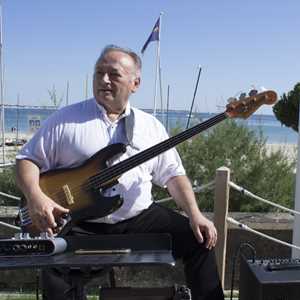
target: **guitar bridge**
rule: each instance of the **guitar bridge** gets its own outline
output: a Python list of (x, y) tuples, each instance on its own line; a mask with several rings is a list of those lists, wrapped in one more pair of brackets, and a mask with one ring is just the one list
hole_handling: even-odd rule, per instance
[(70, 205), (74, 204), (74, 198), (71, 193), (70, 188), (69, 189), (68, 185), (63, 185), (62, 188), (65, 195), (67, 204)]

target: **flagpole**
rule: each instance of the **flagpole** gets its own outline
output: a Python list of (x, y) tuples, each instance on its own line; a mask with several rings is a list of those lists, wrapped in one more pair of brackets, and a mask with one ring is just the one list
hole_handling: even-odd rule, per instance
[(164, 125), (165, 125), (164, 109), (163, 106), (163, 97), (162, 82), (162, 70), (160, 66), (159, 69), (159, 79), (160, 93), (161, 109), (160, 107), (161, 113), (161, 120)]
[(169, 99), (170, 85), (168, 85), (167, 94), (167, 101), (166, 116), (166, 129), (169, 134)]
[(159, 19), (159, 29), (158, 36), (159, 34), (157, 46), (156, 61), (156, 66), (155, 83), (154, 99), (153, 110), (153, 116), (156, 116), (156, 102), (158, 86), (157, 83), (159, 74), (160, 64), (160, 47), (161, 29), (161, 22), (163, 13), (161, 11)]
[(16, 145), (18, 145), (19, 137), (19, 115), (20, 99), (20, 95), (18, 92), (17, 99), (17, 116), (16, 131)]
[(1, 85), (0, 89), (1, 89), (0, 93), (1, 99), (1, 111), (2, 137), (2, 163), (5, 164), (5, 131), (4, 112), (4, 108), (3, 89), (3, 67), (2, 50), (3, 40), (2, 38), (3, 34), (2, 29), (2, 6), (0, 3), (0, 74), (0, 79)]

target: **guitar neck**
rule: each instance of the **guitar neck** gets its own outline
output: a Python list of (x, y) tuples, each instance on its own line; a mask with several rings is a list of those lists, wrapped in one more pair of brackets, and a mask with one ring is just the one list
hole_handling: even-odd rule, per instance
[(140, 152), (137, 154), (113, 166), (106, 169), (102, 170), (102, 172), (96, 175), (97, 179), (97, 184), (100, 186), (104, 184), (113, 178), (117, 178), (124, 173), (145, 162), (172, 148), (196, 135), (197, 134), (211, 127), (227, 118), (226, 112), (217, 115), (203, 122), (172, 137), (149, 148)]

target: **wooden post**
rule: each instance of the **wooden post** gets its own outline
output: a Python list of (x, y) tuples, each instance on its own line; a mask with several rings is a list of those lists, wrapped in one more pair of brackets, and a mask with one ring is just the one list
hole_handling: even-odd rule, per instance
[(230, 173), (230, 169), (226, 167), (221, 167), (216, 170), (215, 187), (214, 213), (214, 223), (218, 233), (218, 241), (215, 249), (216, 258), (220, 279), (224, 289), (225, 275), (226, 249), (227, 239), (227, 219), (229, 200), (229, 189)]

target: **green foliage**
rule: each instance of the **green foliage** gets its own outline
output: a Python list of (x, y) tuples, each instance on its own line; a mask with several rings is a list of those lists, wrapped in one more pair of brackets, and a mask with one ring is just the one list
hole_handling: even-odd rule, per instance
[[(15, 168), (11, 167), (10, 168), (0, 169), (0, 191), (7, 194), (15, 196), (21, 196), (21, 194), (16, 185), (15, 178)], [(19, 205), (19, 201), (3, 196), (0, 195), (0, 205), (11, 206), (15, 206)]]
[(280, 99), (273, 107), (273, 111), (277, 119), (283, 124), (288, 127), (290, 127), (294, 130), (298, 132), (298, 124), (299, 112), (300, 90), (300, 83), (297, 83), (294, 87), (294, 89), (290, 91), (286, 96), (285, 92)]
[[(257, 138), (254, 132), (232, 120), (228, 120), (216, 126), (206, 134), (201, 134), (182, 144), (177, 147), (180, 154), (188, 176), (196, 186), (207, 183), (213, 180), (215, 176), (216, 169), (222, 166), (226, 166), (230, 168), (231, 172), (231, 180), (237, 184), (264, 198), (269, 199), (275, 202), (291, 207), (293, 202), (293, 196), (295, 176), (293, 172), (296, 163), (288, 161), (283, 152), (281, 151), (267, 155), (265, 148), (265, 141), (261, 133)], [(246, 197), (231, 189), (230, 200), (230, 210), (235, 211), (271, 211), (271, 207), (256, 200)], [(197, 200), (201, 209), (209, 211), (213, 210), (214, 190), (202, 192), (197, 195)], [(167, 196), (155, 188), (155, 199), (160, 199)]]

